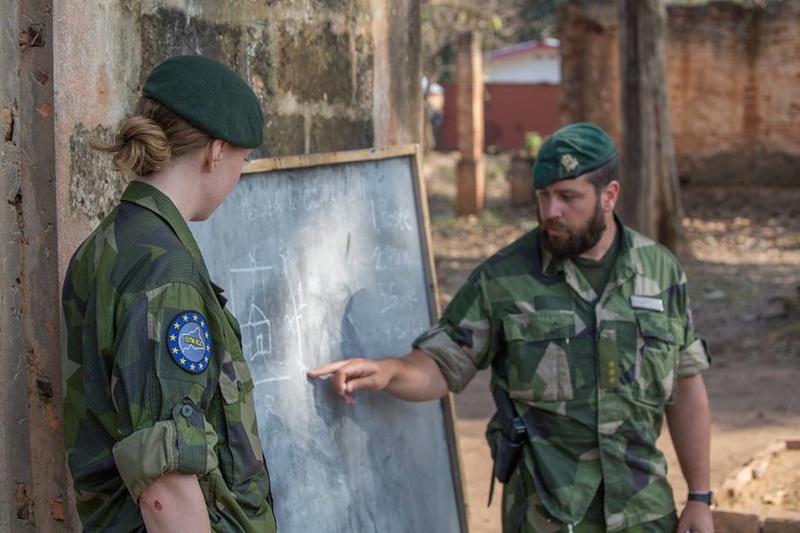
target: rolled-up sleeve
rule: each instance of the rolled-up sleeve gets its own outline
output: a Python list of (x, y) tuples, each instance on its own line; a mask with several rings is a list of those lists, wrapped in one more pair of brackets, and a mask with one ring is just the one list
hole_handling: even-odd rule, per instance
[(678, 377), (683, 378), (690, 377), (700, 373), (706, 370), (710, 367), (710, 360), (705, 343), (702, 339), (697, 338), (682, 350), (679, 357), (678, 372)]
[(696, 375), (710, 368), (711, 360), (705, 340), (696, 332), (693, 317), (692, 308), (688, 291), (687, 279), (685, 273), (681, 270), (681, 280), (679, 286), (679, 300), (681, 307), (684, 330), (684, 343), (680, 351), (678, 363), (678, 377), (682, 379)]
[(436, 361), (451, 391), (456, 392), (462, 391), (479, 370), (487, 368), (491, 363), (496, 345), (496, 328), (492, 327), (490, 304), (483, 291), (485, 282), (477, 269), (470, 277), (470, 280), (461, 287), (445, 310), (439, 322), (416, 339), (413, 344), (414, 348), (424, 351)]
[(414, 348), (424, 351), (437, 363), (451, 391), (456, 392), (462, 391), (477, 372), (478, 368), (466, 352), (452, 339), (443, 326), (436, 325), (421, 336), (413, 343)]
[[(175, 316), (185, 311), (194, 311), (213, 323), (216, 317), (212, 317), (194, 287), (177, 282), (140, 295), (126, 304), (126, 313), (121, 315), (115, 345), (113, 376), (111, 383), (119, 440), (113, 448), (113, 456), (120, 475), (134, 501), (138, 501), (140, 494), (163, 474), (172, 473), (204, 475), (218, 466), (216, 451), (218, 436), (199, 404), (217, 367), (212, 349), (209, 369), (199, 373), (191, 373), (180, 367), (169, 353), (166, 339)], [(209, 330), (213, 332), (214, 327), (211, 323)]]
[(141, 493), (162, 475), (175, 472), (186, 475), (203, 475), (218, 467), (218, 459), (214, 451), (217, 441), (217, 434), (213, 427), (206, 421), (202, 411), (188, 397), (173, 408), (173, 416), (171, 420), (158, 421), (151, 427), (136, 431), (116, 444), (113, 449), (114, 458), (121, 477), (133, 499), (137, 502)]

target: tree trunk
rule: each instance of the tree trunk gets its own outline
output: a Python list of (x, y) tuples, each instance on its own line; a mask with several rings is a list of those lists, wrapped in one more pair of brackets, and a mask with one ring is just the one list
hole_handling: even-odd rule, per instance
[(665, 49), (666, 9), (662, 0), (618, 0), (622, 124), (622, 189), (619, 212), (627, 224), (671, 249), (676, 255), (684, 255), (689, 252), (682, 228), (683, 211), (675, 163), (669, 115), (665, 70)]
[(457, 188), (456, 211), (458, 216), (477, 214), (484, 209), (485, 183), (483, 152), (484, 137), (483, 106), (483, 72), (480, 35), (474, 31), (460, 34), (457, 45), (457, 126), (458, 148), (461, 156), (456, 169), (456, 184)]

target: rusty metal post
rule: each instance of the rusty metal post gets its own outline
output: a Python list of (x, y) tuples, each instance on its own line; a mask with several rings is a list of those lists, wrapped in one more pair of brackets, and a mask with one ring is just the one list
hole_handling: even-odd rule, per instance
[(0, 229), (5, 237), (0, 245), (0, 280), (5, 288), (0, 303), (0, 329), (3, 345), (0, 355), (0, 433), (0, 473), (3, 477), (0, 506), (0, 530), (12, 532), (58, 532), (78, 529), (65, 511), (67, 480), (62, 441), (60, 319), (56, 217), (56, 192), (54, 142), (53, 36), (51, 3), (41, 0), (23, 0), (11, 3), (9, 12), (4, 11), (2, 23), (16, 31), (2, 32), (0, 70), (7, 75), (0, 85), (0, 125), (0, 173), (4, 198)]

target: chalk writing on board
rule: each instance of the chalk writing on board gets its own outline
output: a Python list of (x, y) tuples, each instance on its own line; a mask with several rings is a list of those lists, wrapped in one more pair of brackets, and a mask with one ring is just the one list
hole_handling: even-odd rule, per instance
[[(256, 200), (252, 198), (243, 198), (243, 214), (249, 220), (270, 219), (291, 213), (312, 211), (334, 207), (346, 206), (367, 199), (368, 193), (365, 184), (358, 180), (354, 180), (346, 187), (340, 186), (326, 187), (322, 189), (298, 189), (293, 195), (284, 190), (266, 191)], [(413, 221), (413, 212), (409, 214)]]
[(386, 270), (393, 267), (412, 267), (418, 264), (418, 260), (413, 259), (408, 250), (402, 249), (390, 244), (375, 246), (372, 255), (375, 270), (380, 271)]
[[(432, 294), (419, 208), (413, 160), (407, 156), (342, 163), (338, 154), (335, 164), (270, 170), (243, 176), (224, 203), (205, 224), (189, 224), (205, 257), (211, 278), (223, 282), (229, 298), (226, 308), (238, 318), (244, 354), (252, 375), (260, 437), (269, 466), (276, 519), (282, 531), (300, 531), (405, 533), (409, 531), (464, 532), (448, 444), (453, 437), (445, 422), (442, 402), (407, 403), (385, 394), (357, 393), (356, 406), (344, 405), (328, 382), (306, 379), (307, 369), (348, 357), (381, 357), (406, 354), (414, 338), (430, 326), (432, 319)], [(413, 509), (411, 514), (391, 511)]]
[(244, 351), (250, 354), (249, 358), (251, 362), (255, 359), (260, 357), (266, 365), (268, 356), (272, 354), (272, 329), (271, 322), (263, 311), (257, 306), (251, 303), (246, 322), (242, 323), (240, 326), (242, 334), (242, 342)]
[(383, 282), (378, 284), (379, 292), (383, 305), (380, 313), (385, 314), (400, 309), (417, 304), (420, 299), (416, 288), (407, 286), (393, 281)]
[(401, 317), (392, 322), (384, 325), (383, 328), (384, 335), (388, 338), (395, 340), (413, 339), (416, 335), (425, 329), (426, 325), (424, 320), (417, 317)]
[[(240, 323), (243, 351), (251, 363), (259, 358), (266, 366), (272, 354), (272, 343), (273, 337), (271, 321), (261, 307), (255, 303), (251, 302)], [(233, 275), (248, 274), (254, 275), (271, 270), (271, 266), (252, 266), (254, 267), (234, 268), (229, 269), (231, 288), (237, 284), (233, 281)], [(248, 255), (251, 261), (255, 261), (255, 255), (251, 251)], [(237, 295), (233, 292), (232, 299)]]
[(370, 201), (371, 213), (373, 229), (380, 235), (382, 228), (392, 231), (398, 230), (403, 231), (415, 231), (415, 215), (411, 210), (400, 208), (391, 208), (385, 199), (378, 199), (377, 201), (373, 200)]
[(300, 361), (304, 360), (303, 341), (304, 343), (302, 322), (303, 316), (303, 312), (306, 307), (303, 290), (302, 282), (298, 280), (295, 284), (291, 281), (289, 259), (289, 252), (282, 246), (283, 250), (280, 253), (284, 275), (287, 281), (287, 286), (289, 293), (291, 307), (290, 309), (291, 313), (284, 314), (284, 319), (287, 329), (292, 332), (296, 339), (296, 343), (297, 355)]

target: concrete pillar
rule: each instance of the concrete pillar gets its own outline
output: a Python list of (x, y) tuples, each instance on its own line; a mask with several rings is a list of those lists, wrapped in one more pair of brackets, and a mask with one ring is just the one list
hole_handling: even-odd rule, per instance
[(22, 0), (11, 4), (10, 14), (3, 12), (0, 40), (0, 71), (5, 73), (0, 84), (0, 114), (2, 118), (2, 135), (0, 139), (0, 172), (4, 197), (0, 219), (0, 230), (5, 237), (0, 243), (0, 278), (5, 288), (0, 302), (0, 330), (3, 346), (0, 352), (0, 454), (0, 471), (4, 477), (0, 491), (0, 530), (12, 532), (53, 532), (74, 529), (64, 509), (67, 482), (61, 433), (61, 373), (59, 328), (60, 320), (54, 162), (53, 37), (51, 3), (41, 0)]
[(483, 154), (484, 137), (483, 90), (483, 73), (480, 36), (476, 31), (460, 35), (458, 40), (456, 65), (457, 73), (457, 145), (461, 155), (456, 171), (457, 197), (456, 212), (459, 216), (479, 213), (483, 209), (485, 196), (485, 176)]
[(17, 41), (17, 4), (13, 2), (6, 7), (11, 13), (7, 16), (0, 17), (0, 72), (5, 73), (0, 78), (0, 187), (2, 191), (0, 206), (0, 250), (0, 280), (5, 284), (0, 293), (0, 335), (3, 347), (0, 351), (0, 413), (0, 471), (5, 479), (0, 484), (0, 531), (12, 531), (17, 524), (16, 483), (13, 477), (9, 475), (17, 458), (16, 449), (27, 442), (27, 437), (12, 414), (25, 407), (26, 383), (18, 377), (18, 367), (13, 354), (21, 352), (22, 340), (18, 329), (20, 304), (18, 289), (14, 281), (19, 274), (19, 246), (16, 241), (17, 212), (14, 203), (19, 185), (19, 165), (20, 151), (15, 142), (19, 125), (18, 101), (19, 97)]

